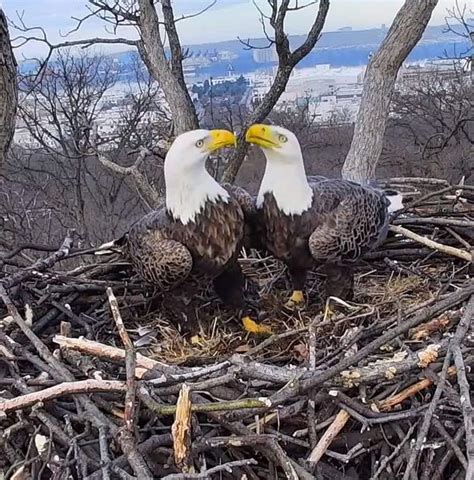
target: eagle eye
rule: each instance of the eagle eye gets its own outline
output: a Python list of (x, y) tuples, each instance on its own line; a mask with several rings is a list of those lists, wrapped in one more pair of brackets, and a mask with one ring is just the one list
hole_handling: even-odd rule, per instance
[(280, 136), (279, 134), (279, 141), (282, 143), (286, 143), (288, 139), (287, 138), (286, 136), (281, 134)]
[(197, 141), (196, 144), (195, 144), (197, 148), (202, 148), (204, 144), (204, 140), (201, 139)]

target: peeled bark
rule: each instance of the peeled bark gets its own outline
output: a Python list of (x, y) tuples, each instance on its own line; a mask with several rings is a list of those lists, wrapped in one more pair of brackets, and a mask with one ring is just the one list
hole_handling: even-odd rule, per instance
[(342, 174), (344, 178), (363, 183), (373, 179), (378, 161), (381, 154), (391, 98), (398, 72), (402, 64), (420, 39), (431, 17), (433, 10), (437, 4), (437, 0), (407, 0), (396, 16), (385, 39), (378, 50), (369, 62), (365, 76), (361, 103), (355, 125), (353, 140), (342, 170)]
[(2, 9), (0, 9), (0, 46), (1, 50), (0, 57), (0, 168), (1, 168), (9, 149), (13, 137), (15, 126), (15, 121), (18, 99), (16, 69), (17, 65), (12, 51), (6, 18)]

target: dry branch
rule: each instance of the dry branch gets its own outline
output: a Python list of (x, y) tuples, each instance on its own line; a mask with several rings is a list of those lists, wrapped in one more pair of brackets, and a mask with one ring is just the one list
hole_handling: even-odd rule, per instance
[(338, 412), (333, 422), (321, 438), (316, 446), (311, 453), (308, 459), (311, 463), (317, 464), (324, 454), (334, 439), (344, 427), (350, 417), (350, 415), (343, 409)]
[(0, 401), (0, 416), (9, 412), (30, 407), (34, 405), (41, 404), (59, 397), (83, 393), (85, 394), (97, 392), (126, 392), (126, 385), (123, 381), (101, 380), (92, 380), (87, 380), (72, 382), (65, 382), (46, 389), (20, 396), (13, 399)]
[(448, 255), (457, 257), (472, 263), (473, 259), (472, 254), (461, 249), (441, 244), (425, 237), (417, 234), (403, 227), (392, 225), (389, 228), (392, 232), (400, 234), (432, 249), (444, 253)]
[[(126, 353), (125, 350), (82, 338), (77, 339), (56, 335), (53, 339), (54, 342), (64, 348), (70, 349), (90, 356), (94, 358), (99, 358), (119, 363), (124, 362), (126, 357)], [(160, 367), (160, 362), (156, 361), (137, 353), (137, 365), (135, 370), (135, 374), (138, 379), (141, 379), (147, 371)]]

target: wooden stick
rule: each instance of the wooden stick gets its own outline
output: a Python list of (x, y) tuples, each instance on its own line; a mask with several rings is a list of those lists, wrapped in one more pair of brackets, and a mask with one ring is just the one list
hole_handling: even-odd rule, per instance
[[(65, 348), (77, 351), (94, 357), (116, 362), (123, 363), (126, 357), (126, 352), (122, 349), (82, 338), (77, 339), (65, 337), (60, 335), (53, 336), (53, 342)], [(137, 365), (134, 373), (139, 380), (144, 376), (146, 372), (162, 365), (161, 363), (137, 353), (136, 358)]]
[(334, 439), (339, 433), (346, 424), (350, 417), (349, 413), (345, 409), (341, 409), (336, 416), (336, 417), (319, 441), (315, 448), (312, 451), (307, 461), (314, 463), (314, 464), (318, 463)]
[(118, 330), (126, 351), (125, 357), (126, 363), (127, 389), (125, 399), (124, 416), (125, 426), (132, 434), (134, 430), (136, 402), (136, 354), (134, 346), (126, 330), (122, 319), (117, 300), (113, 292), (112, 288), (108, 287), (106, 291), (111, 311)]
[(125, 455), (137, 478), (145, 480), (152, 480), (153, 476), (147, 464), (139, 450), (135, 434), (136, 398), (137, 383), (136, 382), (136, 353), (132, 342), (125, 328), (120, 312), (117, 300), (110, 286), (106, 291), (113, 317), (126, 350), (125, 354), (126, 368), (126, 389), (124, 415), (125, 428), (119, 431), (118, 440), (122, 450)]
[(402, 235), (428, 247), (434, 250), (444, 253), (448, 255), (457, 257), (469, 262), (472, 262), (473, 260), (472, 254), (461, 249), (449, 246), (436, 242), (425, 237), (417, 234), (403, 227), (393, 225), (389, 225), (389, 230)]
[(122, 392), (126, 391), (126, 386), (125, 382), (112, 380), (94, 380), (90, 379), (86, 380), (73, 382), (65, 382), (39, 391), (30, 393), (11, 399), (5, 400), (0, 402), (0, 416), (9, 412), (29, 407), (38, 403), (42, 403), (66, 395), (70, 395), (84, 393), (109, 392)]
[[(390, 398), (386, 399), (381, 402), (377, 406), (380, 411), (388, 411), (414, 395), (427, 388), (433, 384), (433, 381), (427, 378), (425, 378), (401, 391), (397, 394)], [(455, 367), (450, 367), (448, 370), (448, 377), (456, 375), (456, 371)]]
[[(314, 463), (318, 462), (327, 450), (334, 439), (339, 433), (348, 421), (351, 416), (343, 409), (341, 409), (334, 420), (328, 428), (325, 433), (311, 453), (311, 454), (308, 460)], [(381, 402), (377, 406), (380, 411), (388, 411), (419, 392), (433, 384), (433, 381), (429, 379), (424, 379), (408, 387), (394, 396)], [(448, 375), (454, 375), (457, 370), (453, 367), (448, 368)]]

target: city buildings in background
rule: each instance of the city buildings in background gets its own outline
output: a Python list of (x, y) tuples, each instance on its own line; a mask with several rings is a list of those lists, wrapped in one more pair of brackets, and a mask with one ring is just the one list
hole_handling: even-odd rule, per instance
[[(381, 29), (354, 31), (349, 28), (324, 34), (309, 61), (294, 70), (288, 83), (275, 108), (284, 111), (292, 111), (304, 109), (311, 120), (318, 124), (354, 123), (360, 104), (367, 60), (387, 31), (383, 25)], [(222, 104), (228, 109), (233, 106), (243, 107), (249, 110), (263, 99), (270, 88), (275, 77), (278, 58), (274, 48), (243, 49), (242, 44), (231, 41), (199, 46), (187, 50), (183, 66), (186, 81), (199, 116), (204, 119), (210, 113), (211, 124), (217, 111)], [(428, 27), (423, 39), (415, 50), (415, 58), (400, 69), (396, 89), (403, 93), (408, 93), (422, 84), (424, 80), (435, 77), (440, 81), (447, 81), (460, 74), (469, 77), (471, 66), (467, 61), (440, 60), (437, 52), (446, 48), (446, 42), (456, 40), (448, 37), (440, 44), (440, 33), (443, 27)], [(138, 90), (130, 65), (134, 54), (128, 52), (113, 58), (112, 68), (116, 69), (119, 81), (103, 95), (96, 109), (94, 124), (86, 127), (95, 129), (102, 141), (103, 148), (117, 141), (117, 135), (127, 122), (127, 114), (133, 101), (132, 94)], [(169, 113), (162, 91), (158, 90), (152, 105), (140, 121), (138, 129), (147, 130)], [(39, 148), (40, 144), (25, 124), (18, 119), (14, 142), (25, 148)], [(39, 110), (41, 127), (36, 131), (54, 129), (46, 112)], [(54, 147), (54, 134), (44, 141)], [(291, 37), (290, 42), (298, 42), (298, 37)], [(29, 105), (38, 112), (38, 105)], [(30, 100), (22, 98), (27, 107)], [(264, 40), (254, 40), (256, 46)], [(328, 63), (316, 64), (327, 59)]]

